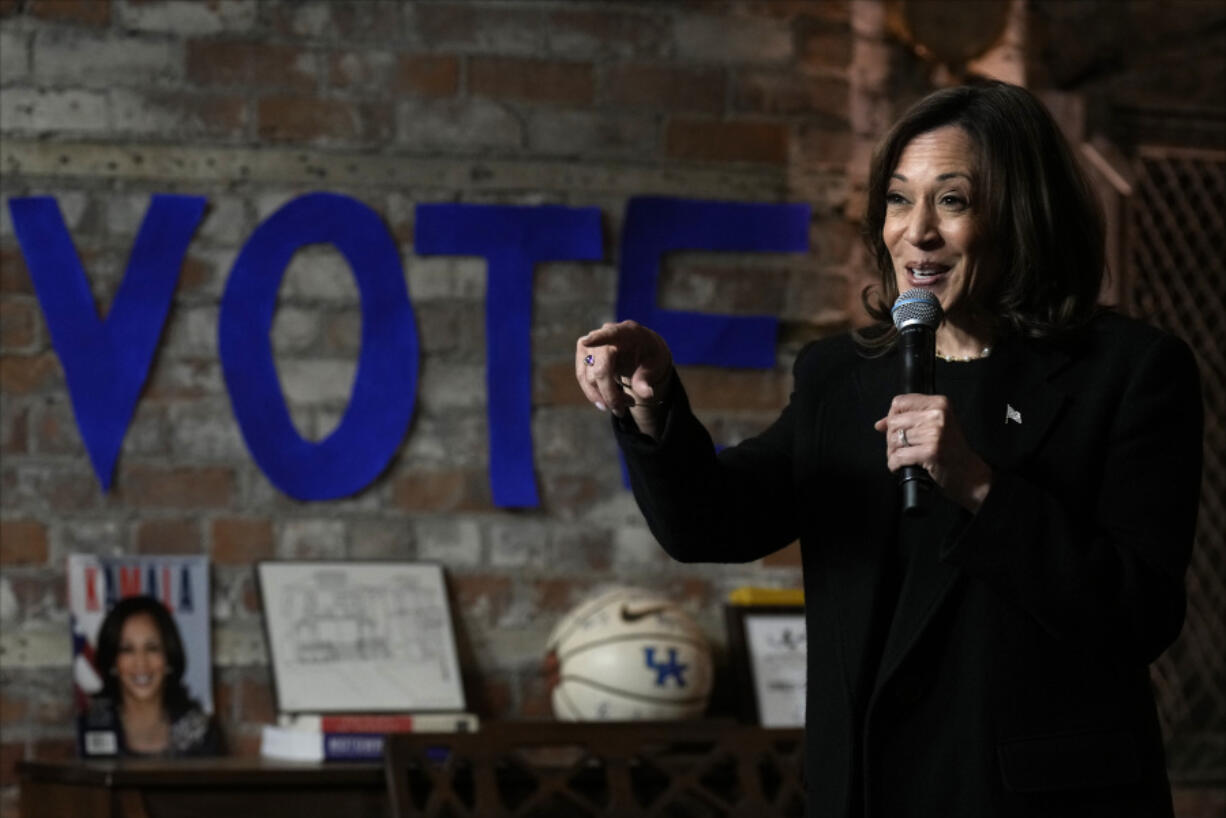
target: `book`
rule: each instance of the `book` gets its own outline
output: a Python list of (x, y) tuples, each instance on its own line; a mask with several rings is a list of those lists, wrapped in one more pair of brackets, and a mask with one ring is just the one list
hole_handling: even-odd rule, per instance
[(308, 731), (330, 733), (381, 733), (404, 732), (475, 732), (479, 726), (479, 719), (475, 714), (463, 712), (401, 714), (282, 714), (278, 720), (278, 726)]
[(375, 761), (382, 759), (387, 734), (411, 732), (436, 733), (475, 732), (480, 726), (476, 714), (457, 712), (451, 713), (401, 714), (282, 714), (277, 725), (263, 725), (261, 737), (261, 756), (286, 760)]
[(70, 554), (67, 561), (68, 602), (73, 653), (73, 693), (76, 706), (79, 754), (84, 757), (113, 756), (120, 752), (118, 727), (115, 722), (115, 704), (102, 696), (109, 669), (96, 666), (99, 632), (107, 614), (120, 600), (135, 596), (149, 596), (159, 601), (167, 610), (181, 640), (185, 662), (182, 682), (188, 694), (206, 715), (213, 712), (210, 620), (211, 607), (208, 558), (201, 556), (167, 555), (109, 556)]

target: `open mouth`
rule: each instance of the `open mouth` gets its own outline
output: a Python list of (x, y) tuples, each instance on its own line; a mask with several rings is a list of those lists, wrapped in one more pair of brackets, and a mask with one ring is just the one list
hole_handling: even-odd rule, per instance
[(934, 264), (924, 264), (922, 265), (909, 265), (906, 269), (910, 276), (915, 280), (920, 282), (933, 279), (948, 271), (950, 267), (946, 265)]

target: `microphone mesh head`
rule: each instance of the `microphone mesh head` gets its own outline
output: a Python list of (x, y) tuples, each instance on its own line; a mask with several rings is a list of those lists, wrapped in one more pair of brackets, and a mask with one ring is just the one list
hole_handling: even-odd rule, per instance
[(896, 300), (891, 310), (895, 327), (900, 330), (907, 326), (919, 325), (935, 330), (941, 322), (943, 315), (942, 307), (934, 294), (924, 288), (913, 288), (901, 294)]

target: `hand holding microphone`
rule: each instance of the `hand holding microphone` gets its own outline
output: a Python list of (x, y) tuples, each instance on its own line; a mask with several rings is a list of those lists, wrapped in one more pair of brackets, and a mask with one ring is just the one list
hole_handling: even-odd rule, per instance
[(914, 288), (899, 296), (892, 309), (895, 326), (899, 330), (900, 374), (899, 393), (892, 402), (888, 415), (877, 422), (873, 428), (887, 435), (887, 467), (898, 474), (901, 507), (904, 515), (920, 515), (926, 513), (934, 485), (956, 502), (973, 512), (981, 505), (991, 485), (992, 470), (967, 443), (947, 398), (941, 395), (934, 395), (935, 333), (943, 318), (942, 308), (936, 297), (926, 289)]

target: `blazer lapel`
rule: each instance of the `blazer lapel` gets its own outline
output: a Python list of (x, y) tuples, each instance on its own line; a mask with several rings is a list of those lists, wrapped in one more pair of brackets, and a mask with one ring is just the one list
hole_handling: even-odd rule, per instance
[(1052, 378), (1072, 360), (1064, 350), (1053, 346), (1012, 342), (1000, 349), (1004, 364), (993, 370), (992, 379), (988, 386), (988, 412), (998, 412), (999, 421), (990, 418), (990, 428), (997, 431), (986, 444), (985, 457), (993, 467), (1011, 469), (1026, 461), (1042, 442), (1068, 396), (1052, 384)]
[[(999, 424), (984, 444), (985, 451), (979, 453), (995, 468), (1013, 469), (1024, 463), (1045, 438), (1068, 396), (1051, 384), (1051, 378), (1071, 360), (1068, 354), (1054, 347), (1035, 348), (1023, 341), (1003, 344), (998, 352), (1003, 360), (993, 370), (987, 389), (987, 410), (995, 413), (999, 407)], [(873, 697), (901, 665), (952, 590), (961, 574), (957, 569), (939, 561), (937, 543), (913, 553), (900, 593), (892, 624), (883, 650)], [(957, 512), (950, 512), (950, 525), (956, 525)], [(890, 531), (891, 542), (898, 535)]]

